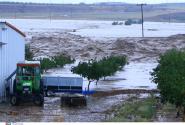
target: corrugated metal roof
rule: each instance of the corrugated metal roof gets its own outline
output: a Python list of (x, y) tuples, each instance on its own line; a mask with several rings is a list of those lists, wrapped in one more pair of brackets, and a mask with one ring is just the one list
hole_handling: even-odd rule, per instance
[(0, 22), (3, 23), (11, 28), (17, 32), (24, 37), (26, 37), (26, 35), (21, 31), (17, 28), (11, 24), (7, 22)]

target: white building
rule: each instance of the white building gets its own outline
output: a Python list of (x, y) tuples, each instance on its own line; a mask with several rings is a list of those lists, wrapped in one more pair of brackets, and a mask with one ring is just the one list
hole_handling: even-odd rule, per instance
[(18, 29), (12, 25), (6, 22), (0, 22), (0, 102), (3, 98), (5, 93), (5, 80), (10, 74), (16, 70), (16, 66), (17, 62), (24, 61), (25, 59), (25, 34)]

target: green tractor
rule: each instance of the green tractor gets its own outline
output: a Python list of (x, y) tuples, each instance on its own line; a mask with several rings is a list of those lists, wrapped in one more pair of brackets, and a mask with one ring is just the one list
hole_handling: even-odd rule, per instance
[(14, 106), (19, 105), (20, 102), (29, 101), (33, 101), (36, 105), (41, 106), (43, 105), (44, 100), (43, 87), (43, 83), (41, 79), (40, 66), (40, 62), (35, 61), (31, 62), (27, 62), (29, 61), (23, 63), (19, 63), (17, 64), (16, 75), (15, 80), (14, 80), (12, 88), (13, 90), (12, 94), (10, 96), (10, 103)]

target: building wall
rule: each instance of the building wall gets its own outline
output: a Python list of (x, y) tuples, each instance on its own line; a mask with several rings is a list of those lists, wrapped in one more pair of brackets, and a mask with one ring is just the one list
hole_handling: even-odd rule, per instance
[(16, 68), (16, 64), (21, 61), (24, 61), (25, 59), (25, 42), (24, 37), (15, 31), (11, 28), (7, 26), (3, 23), (0, 23), (0, 41), (7, 44), (0, 46), (0, 101), (3, 96), (4, 96), (4, 92), (5, 86), (4, 87), (5, 81), (5, 80)]

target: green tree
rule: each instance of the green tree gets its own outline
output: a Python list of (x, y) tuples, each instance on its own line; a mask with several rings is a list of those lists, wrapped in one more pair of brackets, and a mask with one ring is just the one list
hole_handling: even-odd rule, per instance
[(70, 56), (66, 56), (62, 54), (58, 54), (60, 55), (57, 55), (51, 58), (46, 58), (40, 59), (41, 65), (41, 70), (42, 72), (47, 71), (47, 70), (52, 68), (61, 67), (61, 69), (64, 65), (74, 63), (75, 60), (73, 58), (72, 60)]
[[(160, 91), (161, 96), (164, 103), (167, 102), (169, 102), (176, 105), (178, 107), (182, 107), (183, 109), (184, 117), (185, 115), (185, 51), (181, 51), (173, 49), (168, 51), (164, 54), (160, 56), (160, 58), (158, 62), (159, 63), (157, 67), (155, 68), (151, 74), (152, 76), (153, 81), (157, 84), (157, 87)], [(179, 110), (178, 113), (176, 114), (179, 114)]]
[(87, 78), (89, 82), (88, 85), (88, 91), (89, 89), (90, 83), (94, 80), (96, 80), (96, 84), (97, 84), (99, 80), (103, 77), (114, 75), (115, 72), (116, 74), (116, 71), (121, 70), (126, 63), (126, 57), (124, 56), (119, 56), (115, 57), (106, 57), (101, 60), (97, 61), (95, 60), (91, 60), (87, 62), (80, 62), (77, 67), (72, 67), (71, 71), (74, 73), (78, 74), (85, 78)]
[(48, 58), (44, 58), (40, 60), (41, 67), (41, 71), (44, 72), (48, 70), (49, 69), (56, 67), (56, 66), (55, 62), (51, 59)]
[(31, 52), (30, 47), (27, 43), (25, 46), (25, 59), (29, 61), (32, 61), (33, 59), (33, 53)]
[(61, 54), (58, 55), (53, 57), (52, 59), (55, 63), (55, 66), (63, 67), (65, 64), (69, 64), (74, 63), (75, 60), (71, 59), (71, 57)]
[(81, 64), (81, 62), (77, 65), (79, 66), (73, 67), (72, 67), (71, 71), (74, 73), (78, 74), (85, 78), (87, 78), (89, 82), (88, 85), (88, 92), (90, 88), (90, 84), (92, 81), (91, 80), (93, 79), (92, 74), (91, 68), (92, 69), (91, 67), (92, 63), (91, 65), (90, 60), (87, 64), (87, 62), (82, 62)]
[(104, 80), (106, 76), (110, 76), (114, 75), (117, 71), (121, 70), (126, 64), (127, 63), (127, 59), (126, 56), (112, 56), (110, 57), (105, 57), (99, 62), (101, 66), (101, 71), (102, 75), (104, 78)]

